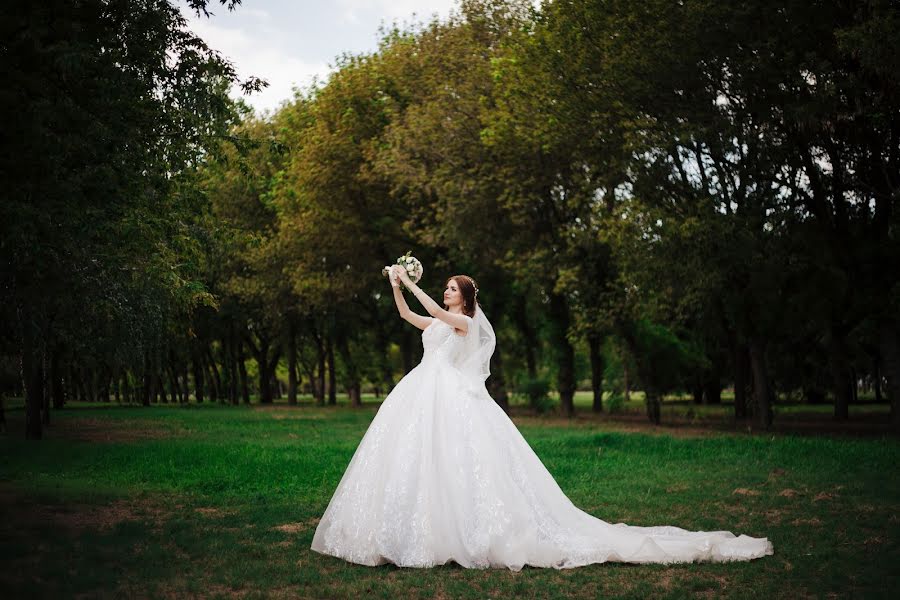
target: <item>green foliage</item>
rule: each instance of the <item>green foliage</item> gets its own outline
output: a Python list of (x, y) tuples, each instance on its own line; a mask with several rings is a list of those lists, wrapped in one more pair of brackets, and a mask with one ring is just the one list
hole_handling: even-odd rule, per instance
[[(2, 26), (5, 85), (0, 97), (0, 110), (21, 117), (8, 122), (0, 162), (6, 197), (0, 208), (0, 259), (4, 284), (0, 290), (4, 315), (16, 322), (15, 336), (3, 337), (3, 351), (59, 356), (84, 367), (111, 369), (140, 365), (148, 349), (158, 350), (169, 333), (187, 330), (184, 320), (199, 307), (217, 305), (201, 277), (203, 256), (198, 244), (201, 217), (189, 175), (235, 121), (238, 115), (226, 92), (237, 79), (233, 67), (189, 31), (178, 9), (168, 2), (114, 3), (87, 0), (80, 2), (17, 3), (5, 12)], [(244, 87), (258, 89), (263, 82), (250, 79)]]
[[(756, 367), (743, 388), (761, 390), (756, 400), (826, 388), (845, 403), (855, 381), (888, 379), (895, 402), (900, 395), (900, 290), (898, 229), (896, 36), (888, 35), (900, 20), (895, 3), (877, 0), (858, 8), (842, 2), (767, 4), (632, 2), (466, 0), (449, 19), (382, 29), (376, 52), (340, 56), (327, 83), (299, 93), (273, 114), (260, 117), (226, 95), (236, 78), (234, 67), (190, 32), (172, 3), (60, 2), (15, 4), (2, 23), (6, 84), (0, 106), (10, 116), (0, 166), (8, 198), (0, 208), (0, 313), (11, 326), (0, 351), (36, 366), (55, 356), (61, 365), (100, 382), (120, 372), (147, 389), (155, 372), (192, 361), (229, 384), (245, 350), (263, 389), (271, 371), (316, 379), (327, 354), (344, 385), (375, 384), (387, 390), (400, 366), (415, 360), (419, 339), (398, 317), (380, 267), (408, 248), (426, 265), (426, 291), (452, 273), (470, 273), (482, 286), (479, 298), (503, 341), (494, 371), (498, 391), (519, 380), (536, 407), (546, 406), (543, 376), (566, 398), (589, 371), (588, 345), (607, 338), (605, 389), (623, 393), (625, 366), (635, 385), (671, 393), (736, 380), (752, 349)], [(207, 14), (208, 0), (190, 0), (197, 14)], [(264, 83), (252, 78), (241, 84), (248, 91)], [(221, 0), (229, 11), (241, 2)]]
[(615, 388), (604, 401), (604, 407), (609, 414), (616, 414), (621, 412), (625, 403), (624, 393)]
[(517, 388), (522, 397), (526, 400), (530, 407), (535, 410), (538, 414), (545, 414), (551, 407), (551, 400), (549, 396), (550, 385), (550, 381), (547, 377), (537, 376), (532, 378), (526, 375), (521, 378), (517, 385)]

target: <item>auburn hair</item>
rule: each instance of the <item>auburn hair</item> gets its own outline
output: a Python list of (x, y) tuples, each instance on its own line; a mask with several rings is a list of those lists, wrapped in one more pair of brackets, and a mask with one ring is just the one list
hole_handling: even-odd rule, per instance
[(451, 280), (455, 281), (463, 298), (463, 313), (474, 319), (477, 302), (477, 293), (478, 289), (475, 280), (469, 276), (465, 275), (455, 275), (448, 278), (445, 283), (445, 287)]

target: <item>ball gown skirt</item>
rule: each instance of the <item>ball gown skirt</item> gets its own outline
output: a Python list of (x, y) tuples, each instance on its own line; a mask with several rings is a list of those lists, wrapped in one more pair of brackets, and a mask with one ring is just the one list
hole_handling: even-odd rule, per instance
[(363, 565), (393, 564), (405, 567), (431, 567), (453, 561), (466, 568), (507, 568), (518, 571), (525, 565), (562, 569), (603, 562), (654, 563), (748, 560), (774, 554), (770, 541), (724, 531), (690, 531), (674, 526), (634, 526), (608, 523), (575, 507), (507, 416), (488, 394), (482, 383), (465, 378), (455, 365), (464, 338), (445, 322), (436, 319), (423, 331), (424, 359), (397, 384), (384, 400), (354, 454), (314, 534), (311, 550)]

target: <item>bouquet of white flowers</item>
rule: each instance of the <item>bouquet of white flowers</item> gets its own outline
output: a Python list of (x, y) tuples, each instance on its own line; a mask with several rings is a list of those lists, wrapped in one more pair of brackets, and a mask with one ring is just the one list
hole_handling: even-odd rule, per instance
[[(395, 264), (402, 266), (406, 271), (413, 283), (417, 283), (421, 278), (424, 270), (420, 261), (411, 255), (411, 251), (408, 251), (406, 254), (398, 258)], [(390, 275), (391, 266), (385, 266), (382, 271), (382, 275), (386, 276)]]

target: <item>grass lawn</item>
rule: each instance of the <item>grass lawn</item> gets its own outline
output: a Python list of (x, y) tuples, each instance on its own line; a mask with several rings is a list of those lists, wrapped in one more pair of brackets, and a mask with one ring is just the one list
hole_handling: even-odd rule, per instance
[(7, 406), (8, 432), (0, 438), (0, 561), (0, 589), (4, 598), (36, 597), (413, 598), (779, 597), (894, 597), (900, 590), (898, 535), (900, 531), (900, 440), (885, 434), (865, 437), (766, 435), (685, 429), (661, 433), (654, 427), (642, 432), (612, 421), (515, 416), (520, 430), (575, 504), (606, 521), (643, 525), (676, 525), (690, 529), (726, 530), (771, 538), (776, 555), (746, 563), (665, 565), (598, 564), (576, 569), (466, 570), (453, 564), (427, 570), (356, 566), (309, 550), (314, 528), (377, 407), (370, 403), (363, 407), (231, 407), (211, 405), (132, 407), (77, 405), (52, 413), (53, 422), (41, 442), (24, 441), (21, 406)]

